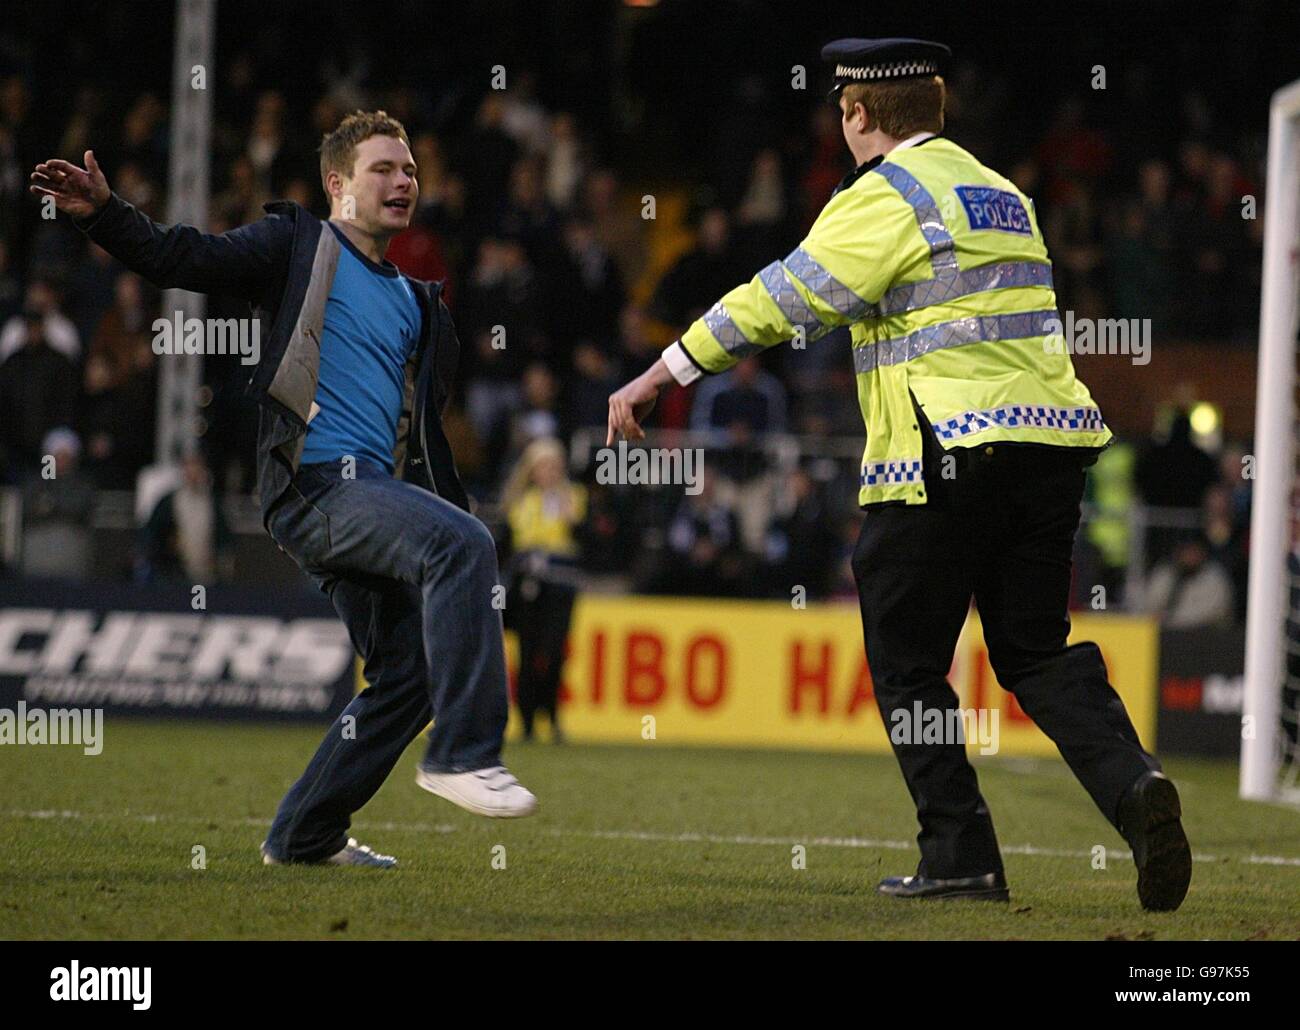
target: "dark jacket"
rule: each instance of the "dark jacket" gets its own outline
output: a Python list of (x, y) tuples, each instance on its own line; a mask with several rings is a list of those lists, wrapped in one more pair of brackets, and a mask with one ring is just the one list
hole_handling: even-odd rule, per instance
[[(342, 245), (326, 224), (296, 203), (285, 201), (267, 203), (265, 219), (213, 236), (186, 224), (164, 228), (114, 194), (102, 210), (77, 224), (88, 236), (128, 267), (159, 287), (235, 296), (248, 301), (262, 321), (262, 348), (246, 390), (260, 405), (258, 440), (258, 487), (264, 524), (297, 471), (317, 385), (323, 321)], [(406, 367), (406, 389), (394, 453), (396, 477), (428, 489), (465, 510), (470, 510), (441, 421), (457, 365), (459, 346), (451, 316), (441, 298), (441, 285), (406, 277), (420, 305), (422, 326), (419, 341)]]

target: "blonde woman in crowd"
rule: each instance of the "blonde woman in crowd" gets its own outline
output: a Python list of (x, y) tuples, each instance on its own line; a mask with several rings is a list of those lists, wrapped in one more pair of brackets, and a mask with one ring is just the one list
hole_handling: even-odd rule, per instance
[(579, 546), (576, 533), (586, 517), (587, 501), (585, 488), (567, 478), (564, 446), (554, 438), (539, 438), (528, 445), (507, 479), (502, 500), (510, 535), (509, 590), (506, 609), (506, 624), (518, 633), (520, 655), (516, 698), (522, 720), (525, 741), (533, 738), (536, 713), (540, 710), (548, 717), (554, 743), (564, 741), (558, 719), (558, 695), (572, 610), (577, 595)]

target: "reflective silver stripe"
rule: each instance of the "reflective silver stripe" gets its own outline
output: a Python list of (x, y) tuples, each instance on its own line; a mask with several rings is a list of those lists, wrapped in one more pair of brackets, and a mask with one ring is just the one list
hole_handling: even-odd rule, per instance
[(794, 286), (781, 262), (777, 261), (764, 268), (760, 274), (760, 281), (782, 313), (796, 328), (802, 327), (807, 340), (811, 341), (826, 329), (816, 315), (808, 306)]
[(870, 305), (837, 279), (803, 248), (798, 248), (787, 257), (784, 263), (789, 273), (798, 279), (815, 295), (840, 314), (850, 321), (858, 320), (868, 312)]
[(860, 475), (860, 486), (871, 486), (904, 482), (916, 482), (922, 480), (922, 459), (916, 458), (870, 463), (863, 465)]
[(947, 275), (956, 275), (958, 271), (953, 239), (932, 196), (917, 179), (900, 166), (885, 161), (872, 170), (883, 177), (913, 209), (920, 229), (930, 248), (934, 278), (943, 278)]
[(859, 374), (871, 372), (878, 367), (906, 362), (934, 351), (972, 343), (1046, 336), (1048, 323), (1054, 321), (1059, 328), (1059, 316), (1055, 308), (1037, 311), (991, 316), (974, 316), (925, 327), (903, 336), (854, 348), (854, 369)]
[(935, 433), (943, 440), (959, 439), (994, 428), (1013, 427), (1049, 428), (1069, 432), (1103, 432), (1106, 428), (1100, 412), (1096, 407), (1061, 408), (1038, 405), (1007, 405), (998, 408), (979, 411), (969, 411), (934, 424)]
[(1053, 287), (1051, 264), (1021, 261), (990, 265), (959, 272), (954, 276), (926, 280), (894, 288), (886, 292), (880, 303), (873, 313), (873, 317), (887, 316), (945, 302), (971, 294), (1013, 287)]
[(703, 322), (726, 352), (736, 358), (743, 358), (759, 352), (762, 348), (748, 340), (733, 320), (722, 303), (718, 301), (703, 317)]

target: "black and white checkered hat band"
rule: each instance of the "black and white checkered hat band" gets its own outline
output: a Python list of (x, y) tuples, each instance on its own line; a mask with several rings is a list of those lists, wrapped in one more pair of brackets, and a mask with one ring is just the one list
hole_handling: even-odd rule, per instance
[(836, 65), (835, 78), (849, 78), (857, 80), (876, 80), (921, 75), (938, 74), (937, 62), (929, 60), (902, 61), (870, 66), (854, 66)]

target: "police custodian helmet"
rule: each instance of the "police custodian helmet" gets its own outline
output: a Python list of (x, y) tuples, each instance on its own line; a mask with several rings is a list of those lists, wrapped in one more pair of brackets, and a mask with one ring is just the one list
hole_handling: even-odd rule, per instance
[(951, 51), (945, 44), (908, 38), (864, 39), (845, 38), (828, 43), (821, 51), (822, 60), (834, 67), (834, 83), (828, 98), (835, 100), (845, 85), (858, 82), (892, 81), (906, 78), (940, 74)]

